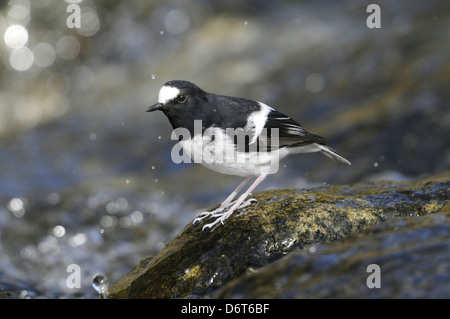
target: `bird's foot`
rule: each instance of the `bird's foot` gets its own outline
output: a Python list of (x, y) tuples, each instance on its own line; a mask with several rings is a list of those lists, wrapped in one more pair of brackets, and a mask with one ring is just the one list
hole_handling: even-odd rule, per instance
[(224, 221), (234, 212), (230, 210), (228, 212), (220, 214), (220, 215), (214, 222), (207, 224), (202, 227), (202, 231), (206, 231), (204, 230), (209, 229), (212, 231), (218, 226), (219, 226), (219, 223), (224, 224)]
[(230, 217), (235, 210), (243, 208), (248, 206), (255, 202), (257, 202), (257, 200), (253, 198), (252, 198), (245, 201), (238, 207), (234, 208), (234, 204), (235, 202), (229, 204), (228, 207), (231, 206), (233, 207), (230, 210), (226, 212), (222, 212), (226, 207), (220, 207), (217, 209), (211, 212), (206, 212), (202, 213), (199, 217), (194, 220), (194, 223), (199, 222), (203, 219), (209, 217), (209, 216), (218, 218), (213, 222), (205, 225), (204, 225), (202, 229), (204, 231), (209, 228), (212, 232), (219, 224), (219, 223), (224, 224), (224, 221), (229, 217)]
[(211, 216), (212, 217), (218, 217), (222, 216), (223, 213), (222, 212), (228, 207), (220, 207), (210, 212), (204, 212), (199, 215), (199, 217), (195, 218), (193, 222), (195, 225), (195, 223), (199, 223), (202, 220)]

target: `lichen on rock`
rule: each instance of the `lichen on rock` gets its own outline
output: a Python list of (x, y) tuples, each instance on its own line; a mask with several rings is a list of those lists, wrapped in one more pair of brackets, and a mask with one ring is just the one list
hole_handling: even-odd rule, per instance
[(431, 214), (450, 209), (449, 173), (445, 173), (425, 179), (399, 183), (383, 182), (336, 186), (325, 186), (312, 189), (292, 189), (264, 191), (254, 195), (257, 202), (238, 211), (213, 231), (202, 231), (203, 223), (189, 224), (153, 258), (147, 259), (112, 287), (110, 293), (110, 298), (179, 298), (209, 294), (234, 279), (252, 270), (262, 268), (288, 254), (294, 252), (303, 252), (312, 245), (326, 245), (343, 239), (364, 229), (368, 226), (398, 217), (417, 217)]

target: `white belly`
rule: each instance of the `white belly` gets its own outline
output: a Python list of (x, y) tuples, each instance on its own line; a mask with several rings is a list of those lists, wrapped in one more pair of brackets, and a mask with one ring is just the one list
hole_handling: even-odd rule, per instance
[(280, 158), (287, 156), (287, 150), (282, 149), (271, 152), (237, 152), (235, 145), (229, 136), (217, 129), (212, 135), (215, 137), (211, 140), (211, 135), (197, 135), (190, 139), (180, 141), (183, 151), (196, 163), (198, 163), (214, 171), (224, 174), (243, 176), (260, 175), (274, 174), (278, 171)]

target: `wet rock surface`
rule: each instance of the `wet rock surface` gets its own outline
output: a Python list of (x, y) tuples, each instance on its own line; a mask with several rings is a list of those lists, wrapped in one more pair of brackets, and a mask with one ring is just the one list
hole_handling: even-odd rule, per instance
[[(132, 271), (113, 286), (110, 292), (110, 298), (178, 298), (210, 295), (232, 280), (244, 275), (234, 286), (227, 285), (216, 297), (306, 297), (309, 293), (290, 286), (292, 282), (316, 275), (323, 276), (322, 272), (333, 267), (352, 270), (340, 260), (350, 259), (366, 265), (389, 258), (401, 264), (405, 258), (420, 259), (419, 253), (426, 254), (435, 245), (438, 252), (434, 265), (443, 262), (436, 276), (448, 268), (448, 232), (448, 213), (435, 214), (450, 209), (449, 173), (426, 179), (404, 183), (369, 183), (344, 186), (330, 186), (299, 190), (275, 190), (258, 193), (254, 197), (259, 202), (241, 210), (212, 232), (201, 231), (203, 224), (189, 224), (155, 256), (144, 260)], [(350, 296), (356, 297), (357, 290), (339, 293), (339, 286), (334, 286), (334, 279), (344, 283), (343, 275), (333, 272), (327, 273), (329, 284), (311, 293), (311, 297)], [(326, 246), (332, 243), (337, 248), (334, 254), (325, 249), (323, 253), (307, 254), (316, 245)], [(402, 297), (412, 296), (409, 291), (396, 293), (396, 288), (379, 294), (379, 296)], [(293, 276), (307, 276), (300, 278), (289, 278), (282, 269), (277, 275), (269, 269), (279, 269), (273, 267), (292, 267)], [(409, 246), (404, 246), (409, 238), (424, 226), (423, 234)], [(368, 226), (387, 222), (386, 226), (366, 230)], [(406, 269), (396, 280), (409, 280)], [(431, 280), (438, 288), (437, 295), (442, 296), (439, 280)], [(286, 254), (294, 254), (283, 259), (286, 265), (281, 261), (271, 264)], [(270, 284), (282, 287), (278, 290), (270, 291)], [(421, 279), (427, 284), (427, 278), (436, 272), (431, 272)], [(258, 281), (269, 281), (267, 286), (260, 286)], [(425, 215), (436, 216), (422, 221)], [(318, 266), (310, 269), (317, 259)], [(362, 237), (354, 235), (363, 230)], [(297, 258), (304, 263), (297, 266)], [(259, 279), (259, 273), (268, 275)], [(342, 241), (342, 246), (337, 245), (335, 241)], [(426, 295), (424, 290), (416, 295)], [(245, 275), (256, 270), (255, 274)], [(393, 218), (402, 218), (398, 222)]]
[(311, 246), (308, 252), (294, 252), (255, 273), (242, 276), (228, 283), (213, 296), (217, 298), (417, 298), (449, 298), (450, 272), (450, 211), (446, 210), (438, 213), (422, 217), (404, 217), (387, 220), (379, 224), (367, 228), (355, 235), (350, 236), (341, 242), (328, 245)]

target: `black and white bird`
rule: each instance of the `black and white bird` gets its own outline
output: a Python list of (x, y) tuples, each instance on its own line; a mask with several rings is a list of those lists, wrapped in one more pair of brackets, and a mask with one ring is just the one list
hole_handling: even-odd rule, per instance
[[(174, 80), (166, 83), (160, 89), (157, 103), (147, 108), (146, 112), (161, 110), (168, 118), (175, 132), (177, 130), (185, 132), (179, 142), (183, 150), (190, 158), (208, 168), (220, 173), (241, 176), (246, 176), (244, 180), (216, 210), (203, 213), (195, 219), (194, 223), (210, 216), (217, 218), (213, 222), (205, 225), (203, 229), (214, 229), (219, 223), (223, 223), (235, 211), (252, 203), (254, 199), (246, 200), (251, 193), (264, 179), (267, 175), (275, 173), (278, 168), (279, 161), (289, 155), (299, 153), (320, 152), (332, 159), (349, 165), (351, 163), (328, 146), (325, 138), (308, 132), (290, 117), (279, 112), (264, 103), (243, 98), (233, 97), (208, 93), (191, 82), (179, 80)], [(233, 200), (245, 185), (250, 181), (252, 177), (256, 178), (249, 188), (235, 201)]]

